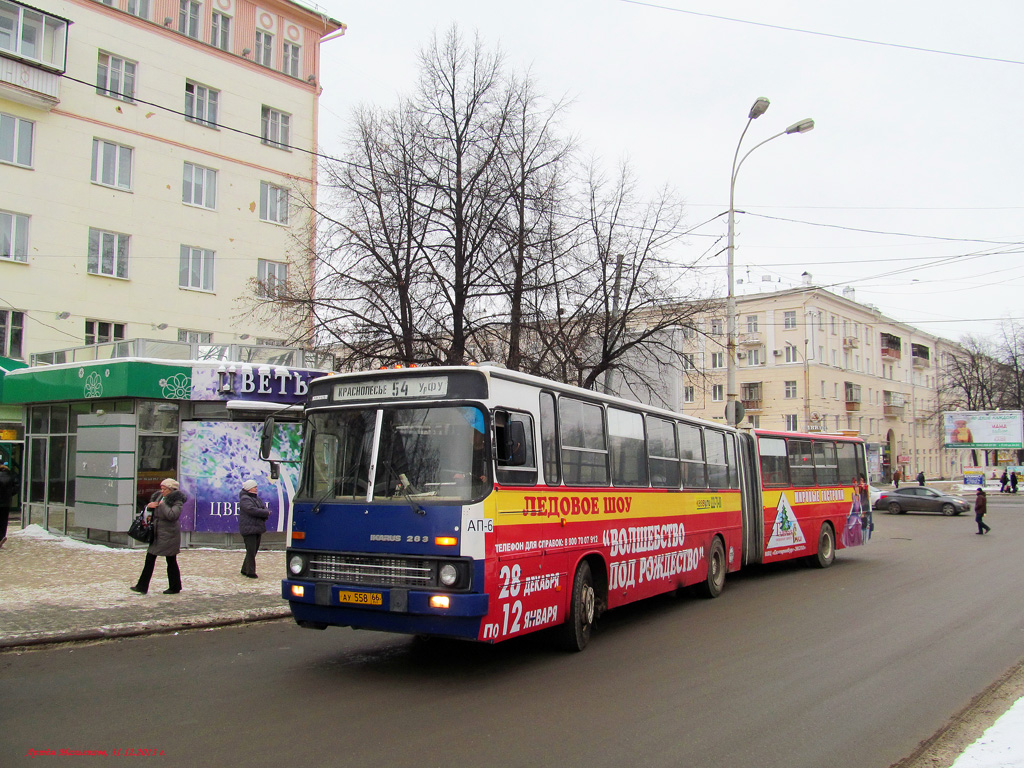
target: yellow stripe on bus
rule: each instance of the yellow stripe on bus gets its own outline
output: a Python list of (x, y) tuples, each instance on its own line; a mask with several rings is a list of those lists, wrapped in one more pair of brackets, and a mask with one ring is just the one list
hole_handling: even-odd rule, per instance
[(589, 491), (569, 492), (543, 489), (531, 489), (527, 491), (513, 490), (497, 490), (490, 497), (494, 504), (497, 525), (544, 523), (559, 519), (571, 522), (592, 520), (606, 522), (639, 518), (670, 517), (714, 513), (735, 513), (741, 510), (741, 499), (739, 491), (648, 492), (642, 493), (619, 492), (615, 493)]

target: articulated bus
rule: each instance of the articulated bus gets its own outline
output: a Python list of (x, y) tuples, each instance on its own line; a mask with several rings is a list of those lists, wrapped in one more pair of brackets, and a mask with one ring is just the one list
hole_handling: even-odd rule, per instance
[[(488, 365), (395, 369), (327, 376), (311, 381), (305, 408), (301, 468), (290, 521), (283, 593), (299, 626), (322, 629), (330, 625), (497, 642), (546, 628), (569, 650), (583, 650), (595, 620), (604, 610), (687, 586), (713, 598), (723, 590), (726, 574), (747, 565), (803, 557), (823, 568), (832, 564), (837, 549), (862, 542), (861, 490), (866, 494), (864, 442), (850, 436), (746, 431)], [(269, 461), (275, 423), (267, 419), (260, 454)]]

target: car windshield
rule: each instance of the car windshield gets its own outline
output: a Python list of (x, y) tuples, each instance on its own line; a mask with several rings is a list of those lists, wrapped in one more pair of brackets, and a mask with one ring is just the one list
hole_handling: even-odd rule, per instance
[[(480, 498), (492, 485), (483, 411), (474, 406), (444, 406), (427, 408), (351, 409), (310, 413), (307, 426), (303, 478), (298, 497), (319, 500), (342, 499), (382, 501), (409, 500), (428, 502), (432, 500), (467, 501)], [(376, 469), (371, 483), (370, 477), (378, 413), (380, 417)]]

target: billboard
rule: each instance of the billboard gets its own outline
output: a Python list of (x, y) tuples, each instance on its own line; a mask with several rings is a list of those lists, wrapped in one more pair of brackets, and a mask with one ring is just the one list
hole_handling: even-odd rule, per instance
[(947, 412), (943, 414), (944, 448), (1011, 449), (1024, 449), (1024, 428), (1022, 428), (1022, 412), (1018, 410), (1011, 411), (967, 411)]

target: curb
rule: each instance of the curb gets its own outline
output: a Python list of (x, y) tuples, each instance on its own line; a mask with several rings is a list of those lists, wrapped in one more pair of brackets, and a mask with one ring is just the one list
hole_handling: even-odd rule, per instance
[(292, 617), (290, 608), (257, 609), (230, 616), (206, 618), (170, 620), (153, 624), (139, 623), (108, 625), (85, 630), (66, 632), (59, 632), (36, 636), (17, 636), (9, 638), (0, 638), (0, 653), (20, 648), (32, 648), (40, 646), (73, 643), (171, 633), (179, 631), (214, 628), (267, 621), (279, 620)]

